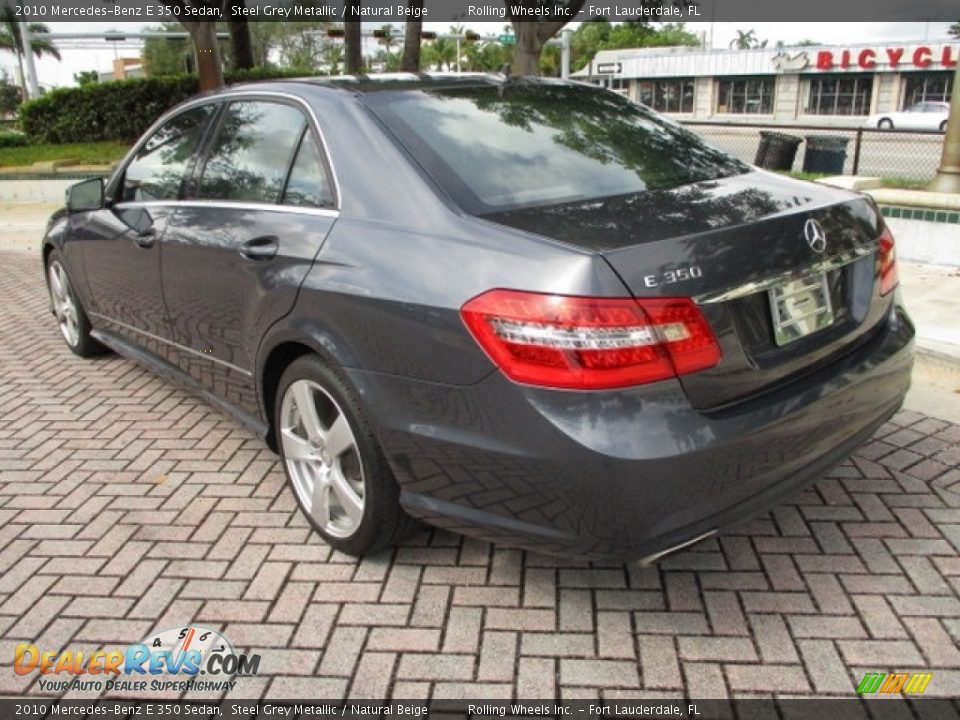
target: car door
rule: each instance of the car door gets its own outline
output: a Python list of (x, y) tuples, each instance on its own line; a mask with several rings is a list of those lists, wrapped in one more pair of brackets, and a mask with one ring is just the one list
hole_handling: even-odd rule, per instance
[(216, 104), (207, 104), (188, 109), (167, 120), (140, 145), (120, 175), (110, 184), (107, 207), (85, 217), (74, 235), (83, 244), (82, 254), (92, 301), (90, 312), (95, 324), (105, 330), (143, 347), (168, 360), (175, 358), (169, 343), (171, 335), (164, 306), (160, 273), (160, 240), (193, 168), (196, 154), (208, 125), (216, 110)]
[(279, 98), (232, 99), (220, 117), (197, 171), (190, 199), (181, 205), (169, 222), (163, 239), (162, 272), (165, 299), (182, 369), (234, 406), (252, 413), (258, 412), (254, 373), (259, 342), (270, 325), (292, 309), (297, 292), (336, 217), (334, 188), (319, 136), (307, 109), (297, 102)]

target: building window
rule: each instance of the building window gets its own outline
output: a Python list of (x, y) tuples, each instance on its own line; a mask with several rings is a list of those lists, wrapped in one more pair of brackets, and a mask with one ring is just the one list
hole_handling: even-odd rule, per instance
[(623, 94), (626, 94), (629, 88), (629, 80), (619, 77), (612, 77), (606, 76), (604, 77), (596, 77), (591, 80), (592, 84), (604, 88)]
[(815, 115), (869, 115), (870, 111), (873, 82), (873, 75), (831, 75), (831, 76), (809, 78), (809, 91), (805, 113)]
[(772, 114), (773, 110), (775, 87), (775, 79), (771, 77), (747, 77), (718, 81), (718, 97), (716, 110), (718, 114)]
[(931, 72), (929, 73), (912, 73), (903, 75), (906, 80), (905, 91), (902, 102), (902, 110), (921, 102), (949, 102), (952, 90), (953, 72)]
[(671, 113), (692, 113), (694, 108), (694, 81), (690, 78), (671, 79), (652, 81), (643, 81), (639, 83), (639, 101), (658, 112)]

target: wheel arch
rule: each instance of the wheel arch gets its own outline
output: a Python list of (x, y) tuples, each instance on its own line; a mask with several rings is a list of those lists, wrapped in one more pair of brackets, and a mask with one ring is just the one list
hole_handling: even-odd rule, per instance
[(302, 355), (313, 354), (319, 356), (324, 363), (336, 370), (351, 364), (351, 356), (344, 348), (343, 344), (332, 337), (328, 331), (315, 322), (298, 325), (288, 325), (269, 333), (261, 344), (257, 366), (257, 394), (261, 408), (262, 416), (266, 419), (268, 430), (265, 441), (272, 451), (279, 452), (274, 424), (274, 407), (281, 378), (287, 367)]

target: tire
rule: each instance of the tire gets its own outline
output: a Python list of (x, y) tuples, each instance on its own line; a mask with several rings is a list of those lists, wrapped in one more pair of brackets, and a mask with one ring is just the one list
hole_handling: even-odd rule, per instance
[(46, 277), (48, 288), (59, 328), (66, 344), (77, 355), (84, 358), (92, 357), (104, 353), (108, 350), (91, 336), (91, 325), (82, 305), (73, 288), (60, 254), (55, 248), (48, 255), (46, 267)]
[(888, 118), (883, 118), (878, 121), (877, 127), (881, 129), (886, 129), (890, 130), (894, 128), (893, 122)]
[(365, 555), (395, 545), (417, 525), (399, 505), (399, 488), (353, 389), (316, 355), (304, 355), (292, 362), (281, 377), (274, 408), (274, 425), (283, 468), (301, 510), (321, 537), (334, 549), (353, 556)]
[(939, 131), (941, 132), (945, 132), (947, 127), (948, 122), (949, 121), (945, 120), (939, 124)]

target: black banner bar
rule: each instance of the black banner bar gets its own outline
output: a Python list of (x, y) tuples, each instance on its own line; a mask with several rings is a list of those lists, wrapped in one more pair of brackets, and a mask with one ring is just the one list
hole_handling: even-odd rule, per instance
[(549, 700), (437, 700), (423, 701), (401, 700), (385, 701), (263, 700), (171, 701), (155, 700), (56, 700), (37, 698), (0, 698), (0, 718), (178, 718), (298, 718), (368, 720), (372, 717), (401, 718), (552, 718), (556, 720), (622, 718), (685, 720), (734, 720), (738, 718), (782, 718), (786, 720), (855, 720), (871, 718), (921, 718), (925, 720), (956, 720), (960, 715), (960, 706), (956, 700), (936, 699), (906, 699), (893, 696), (887, 699), (744, 699), (722, 700), (658, 699), (575, 701)]
[[(500, 24), (512, 20), (536, 22), (585, 21), (602, 17), (612, 21), (640, 20), (672, 22), (748, 22), (771, 21), (807, 22), (924, 21), (956, 21), (960, 14), (955, 4), (941, 0), (872, 0), (869, 4), (828, 0), (763, 0), (666, 0), (660, 5), (642, 0), (586, 0), (582, 3), (561, 0), (425, 0), (422, 10), (411, 8), (406, 0), (358, 0), (353, 4), (361, 22), (401, 22), (417, 18), (429, 22), (486, 22)], [(129, 22), (152, 23), (186, 20), (224, 21), (238, 18), (272, 22), (313, 20), (346, 21), (352, 4), (343, 0), (246, 0), (241, 14), (240, 5), (216, 0), (194, 0), (181, 4), (167, 5), (157, 0), (0, 0), (0, 5), (12, 8), (16, 20), (36, 22)]]

